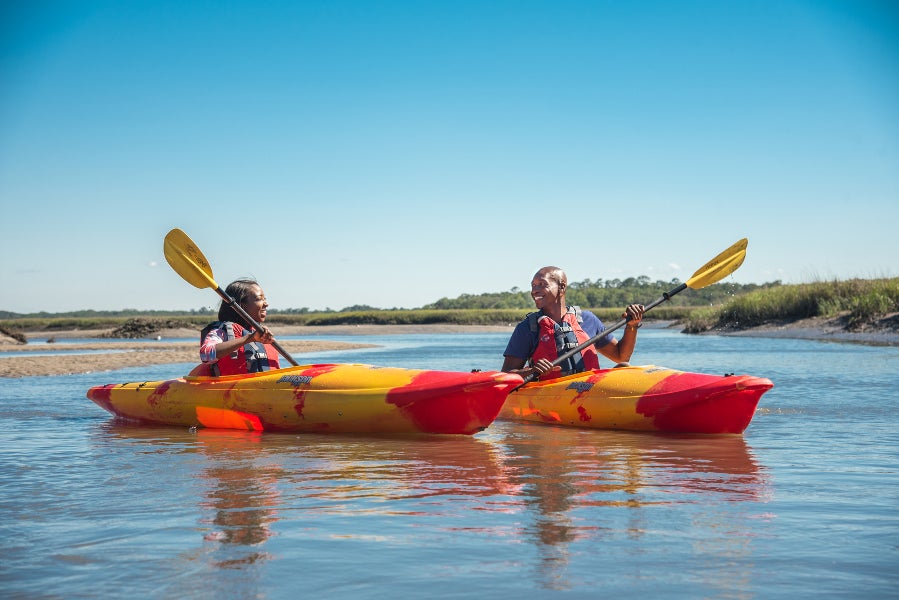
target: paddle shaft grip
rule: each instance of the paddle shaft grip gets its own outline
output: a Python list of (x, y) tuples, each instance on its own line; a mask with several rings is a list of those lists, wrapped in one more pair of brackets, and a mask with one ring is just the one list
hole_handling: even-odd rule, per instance
[[(257, 330), (261, 330), (262, 326), (258, 323), (238, 304), (218, 285), (216, 291), (220, 297), (236, 311), (242, 317)], [(294, 366), (299, 365), (287, 351), (283, 349), (277, 341), (273, 339), (272, 344), (279, 353), (289, 362)]]
[[(621, 319), (610, 327), (605, 329), (595, 336), (556, 358), (552, 363), (553, 367), (558, 366), (575, 354), (595, 343), (600, 339), (627, 324), (627, 319)], [(684, 282), (678, 286), (644, 307), (644, 314), (653, 308), (668, 300), (688, 287)], [(536, 373), (532, 373), (525, 377), (522, 385), (533, 382), (540, 376)]]

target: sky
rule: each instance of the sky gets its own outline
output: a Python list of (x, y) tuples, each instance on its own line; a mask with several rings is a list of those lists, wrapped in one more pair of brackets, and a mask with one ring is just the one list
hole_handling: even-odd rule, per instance
[(563, 267), (572, 281), (641, 277), (682, 281), (737, 239), (750, 239), (745, 263), (725, 281), (754, 283), (899, 276), (899, 3), (873, 0), (638, 1), (245, 1), (0, 1), (0, 209), (4, 250), (0, 264), (0, 309), (19, 313), (133, 309), (188, 310), (219, 306), (215, 291), (191, 287), (170, 268), (163, 255), (163, 236), (174, 227), (186, 232), (207, 257), (219, 286), (248, 275), (259, 280), (273, 308), (339, 309), (355, 305), (412, 309), (445, 297), (528, 288), (533, 273), (545, 264)]

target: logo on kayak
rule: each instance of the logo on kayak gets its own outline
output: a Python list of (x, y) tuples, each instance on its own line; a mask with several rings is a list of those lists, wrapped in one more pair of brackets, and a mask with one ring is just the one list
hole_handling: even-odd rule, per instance
[(303, 384), (309, 384), (312, 380), (312, 376), (296, 375), (283, 375), (278, 381), (278, 383), (283, 382), (291, 383), (294, 387), (298, 387)]
[(566, 389), (575, 389), (578, 393), (582, 393), (590, 390), (594, 385), (593, 383), (580, 381), (576, 381), (569, 384)]

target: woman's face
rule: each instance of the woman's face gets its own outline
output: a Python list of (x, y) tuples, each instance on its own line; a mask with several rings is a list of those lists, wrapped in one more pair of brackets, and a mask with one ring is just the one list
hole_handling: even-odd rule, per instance
[(260, 323), (264, 322), (267, 311), (268, 303), (262, 289), (257, 285), (252, 285), (248, 294), (241, 304), (244, 309), (256, 322)]

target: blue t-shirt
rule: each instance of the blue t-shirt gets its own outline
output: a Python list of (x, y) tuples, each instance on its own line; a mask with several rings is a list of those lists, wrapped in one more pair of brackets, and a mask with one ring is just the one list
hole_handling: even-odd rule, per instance
[[(503, 356), (512, 356), (526, 361), (532, 356), (536, 349), (539, 341), (539, 332), (532, 332), (527, 317), (515, 326)], [(582, 322), (580, 326), (591, 339), (605, 330), (605, 326), (597, 316), (590, 311), (584, 310), (581, 314)], [(598, 348), (603, 347), (611, 341), (611, 335), (606, 335), (598, 340), (594, 345)]]

